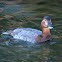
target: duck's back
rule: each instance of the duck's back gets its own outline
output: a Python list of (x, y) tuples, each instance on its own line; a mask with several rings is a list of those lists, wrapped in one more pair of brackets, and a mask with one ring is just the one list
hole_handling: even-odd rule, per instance
[(35, 39), (38, 35), (42, 35), (42, 32), (40, 30), (29, 28), (18, 28), (14, 30), (13, 30), (11, 34), (14, 38), (19, 39), (26, 41), (28, 41), (34, 43)]

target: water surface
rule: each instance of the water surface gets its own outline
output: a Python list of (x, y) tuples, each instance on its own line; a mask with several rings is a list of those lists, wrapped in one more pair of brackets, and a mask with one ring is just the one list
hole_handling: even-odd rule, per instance
[[(35, 0), (37, 1), (33, 0), (30, 1), (28, 0), (24, 1), (20, 2), (22, 3), (18, 2), (18, 3), (10, 1), (12, 2), (5, 2), (7, 1), (0, 2), (0, 62), (62, 62), (62, 8), (61, 4), (62, 6), (62, 2), (61, 0), (57, 1), (56, 0), (48, 1), (42, 0), (44, 1), (40, 0), (39, 1)], [(51, 17), (52, 21), (52, 25), (54, 28), (54, 30), (51, 30), (52, 38), (53, 36), (53, 41), (48, 42), (40, 44), (33, 44), (19, 40), (13, 39), (12, 36), (6, 35), (1, 35), (2, 32), (8, 30), (14, 29), (20, 27), (27, 28), (31, 28), (41, 30), (41, 28), (40, 24), (43, 17), (43, 16), (47, 16), (46, 15)]]

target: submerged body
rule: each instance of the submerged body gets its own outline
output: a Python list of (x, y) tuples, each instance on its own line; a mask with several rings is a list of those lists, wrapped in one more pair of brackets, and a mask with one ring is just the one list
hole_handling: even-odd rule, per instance
[[(50, 33), (50, 29), (54, 28), (50, 26), (52, 25), (51, 24), (50, 21), (51, 23), (49, 16), (45, 16), (42, 21), (41, 24), (42, 31), (36, 29), (28, 28), (18, 28), (14, 30), (10, 30), (6, 32), (3, 32), (3, 34), (8, 34), (12, 36), (13, 36), (13, 38), (19, 39), (30, 42), (35, 43), (39, 43), (47, 41), (52, 39), (52, 37)], [(46, 20), (46, 21), (45, 22), (45, 20)], [(49, 25), (48, 26), (48, 24), (49, 24)]]

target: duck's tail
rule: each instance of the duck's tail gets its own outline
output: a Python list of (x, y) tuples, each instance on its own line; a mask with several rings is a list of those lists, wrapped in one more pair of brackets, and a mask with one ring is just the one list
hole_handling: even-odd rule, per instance
[(12, 35), (12, 30), (9, 31), (3, 32), (2, 31), (2, 36), (4, 34), (8, 35)]

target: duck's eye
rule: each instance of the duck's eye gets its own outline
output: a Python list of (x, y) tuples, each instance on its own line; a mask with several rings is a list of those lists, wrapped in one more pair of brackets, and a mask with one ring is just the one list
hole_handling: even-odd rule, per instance
[(46, 23), (44, 24), (47, 25), (48, 25), (48, 22), (45, 18), (42, 22)]
[(45, 24), (48, 25), (48, 23), (49, 22), (45, 21)]
[(45, 20), (46, 22), (46, 19)]
[(45, 22), (47, 20), (45, 19), (42, 21)]
[(46, 19), (44, 19), (44, 22), (47, 26), (48, 24), (48, 23)]

